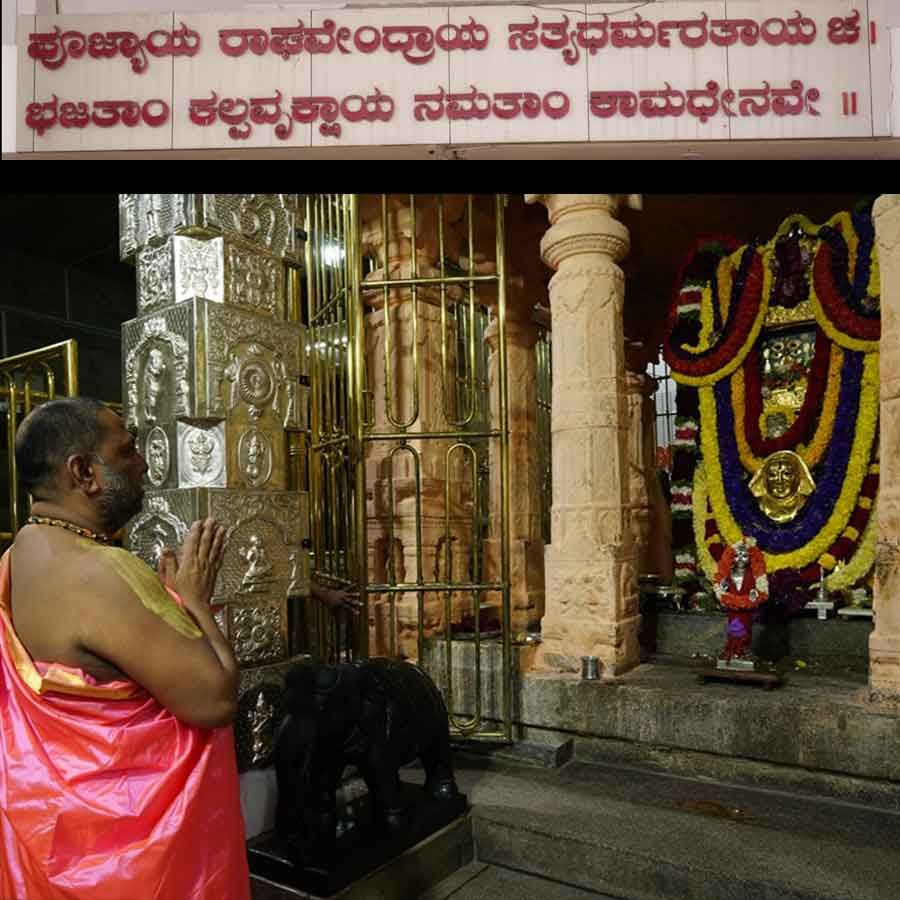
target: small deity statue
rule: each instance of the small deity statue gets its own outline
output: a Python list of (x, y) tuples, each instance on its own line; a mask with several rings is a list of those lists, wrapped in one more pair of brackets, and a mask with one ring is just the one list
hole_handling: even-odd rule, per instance
[(806, 465), (800, 456), (791, 451), (779, 451), (768, 456), (750, 482), (749, 488), (757, 500), (762, 511), (775, 522), (782, 523), (790, 521), (795, 517), (815, 488), (815, 484)]
[(160, 399), (165, 391), (165, 376), (168, 368), (161, 350), (152, 348), (149, 353), (144, 376), (143, 408), (145, 420), (149, 425), (155, 423), (160, 412), (158, 408)]
[(714, 589), (720, 604), (727, 611), (726, 642), (721, 658), (727, 663), (733, 658), (747, 658), (752, 634), (752, 620), (755, 609), (767, 601), (769, 589), (764, 557), (753, 538), (743, 537), (739, 541), (726, 548), (719, 562)]
[(243, 577), (238, 593), (256, 593), (268, 591), (268, 586), (273, 580), (272, 575), (273, 567), (269, 561), (263, 544), (260, 538), (254, 534), (249, 537), (249, 546), (240, 548), (238, 552), (240, 557), (247, 563), (248, 567)]
[(248, 715), (251, 735), (251, 765), (256, 765), (264, 761), (272, 753), (274, 734), (272, 718), (274, 713), (274, 705), (267, 701), (264, 691), (260, 690), (254, 707)]

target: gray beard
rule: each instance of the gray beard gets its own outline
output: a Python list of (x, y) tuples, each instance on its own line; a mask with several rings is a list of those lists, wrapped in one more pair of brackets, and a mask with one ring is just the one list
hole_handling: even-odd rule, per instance
[(125, 477), (112, 471), (109, 466), (101, 463), (95, 463), (102, 471), (106, 485), (97, 502), (101, 528), (105, 532), (110, 534), (116, 532), (141, 510), (142, 502), (142, 488), (139, 483), (136, 487), (130, 484)]

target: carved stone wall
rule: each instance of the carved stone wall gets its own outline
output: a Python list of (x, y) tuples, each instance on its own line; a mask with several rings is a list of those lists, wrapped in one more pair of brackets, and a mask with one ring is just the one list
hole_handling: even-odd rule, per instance
[(211, 516), (226, 527), (226, 549), (212, 602), (216, 622), (232, 644), (242, 671), (236, 734), (241, 768), (268, 762), (279, 712), (273, 680), (288, 660), (288, 596), (309, 595), (308, 555), (302, 543), (309, 533), (308, 496), (292, 489), (288, 432), (306, 428), (307, 390), (298, 379), (306, 374), (305, 327), (286, 320), (285, 262), (297, 258), (294, 201), (287, 195), (121, 195), (120, 200), (120, 245), (122, 257), (135, 259), (139, 317), (122, 325), (124, 416), (149, 464), (144, 511), (128, 524), (127, 541), (130, 550), (155, 568), (162, 550), (178, 548), (193, 520)]
[(551, 543), (546, 550), (546, 608), (536, 666), (559, 671), (579, 671), (581, 655), (598, 656), (602, 677), (612, 677), (638, 664), (637, 552), (627, 510), (631, 503), (629, 474), (628, 403), (625, 376), (623, 323), (624, 275), (615, 262), (628, 253), (628, 229), (615, 218), (622, 195), (526, 195), (527, 202), (539, 202), (547, 207), (551, 226), (541, 241), (542, 258), (556, 272), (550, 282), (553, 367), (552, 412), (553, 500), (551, 515)]
[(881, 280), (880, 402), (880, 458), (881, 472), (878, 503), (878, 543), (874, 598), (874, 629), (870, 638), (870, 688), (874, 697), (900, 698), (900, 193), (878, 197), (873, 210)]

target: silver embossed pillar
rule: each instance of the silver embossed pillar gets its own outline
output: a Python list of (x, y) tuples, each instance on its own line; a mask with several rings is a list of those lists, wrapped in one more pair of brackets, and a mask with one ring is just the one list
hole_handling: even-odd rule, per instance
[(306, 428), (307, 389), (299, 379), (306, 374), (305, 327), (287, 320), (286, 266), (299, 263), (294, 195), (181, 195), (120, 195), (120, 248), (122, 258), (134, 260), (137, 273), (138, 317), (122, 325), (124, 417), (148, 463), (148, 489), (143, 511), (128, 525), (128, 547), (154, 568), (164, 548), (177, 548), (193, 520), (211, 515), (228, 529), (225, 556), (213, 599), (216, 620), (233, 645), (242, 670), (237, 735), (239, 764), (243, 768), (268, 762), (277, 717), (281, 677), (288, 661), (288, 596), (309, 594), (307, 555), (302, 543), (309, 533), (308, 495), (296, 489), (290, 473), (289, 433)]

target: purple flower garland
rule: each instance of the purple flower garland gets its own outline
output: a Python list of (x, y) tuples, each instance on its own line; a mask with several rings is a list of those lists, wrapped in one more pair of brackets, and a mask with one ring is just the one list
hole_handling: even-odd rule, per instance
[(800, 548), (813, 539), (827, 522), (837, 500), (847, 474), (860, 403), (864, 353), (844, 350), (839, 400), (832, 437), (825, 458), (817, 469), (821, 471), (816, 488), (794, 520), (782, 526), (772, 522), (762, 512), (744, 480), (735, 437), (730, 378), (721, 379), (713, 388), (716, 402), (719, 449), (724, 492), (735, 520), (744, 534), (754, 537), (762, 550), (771, 553), (788, 553)]

